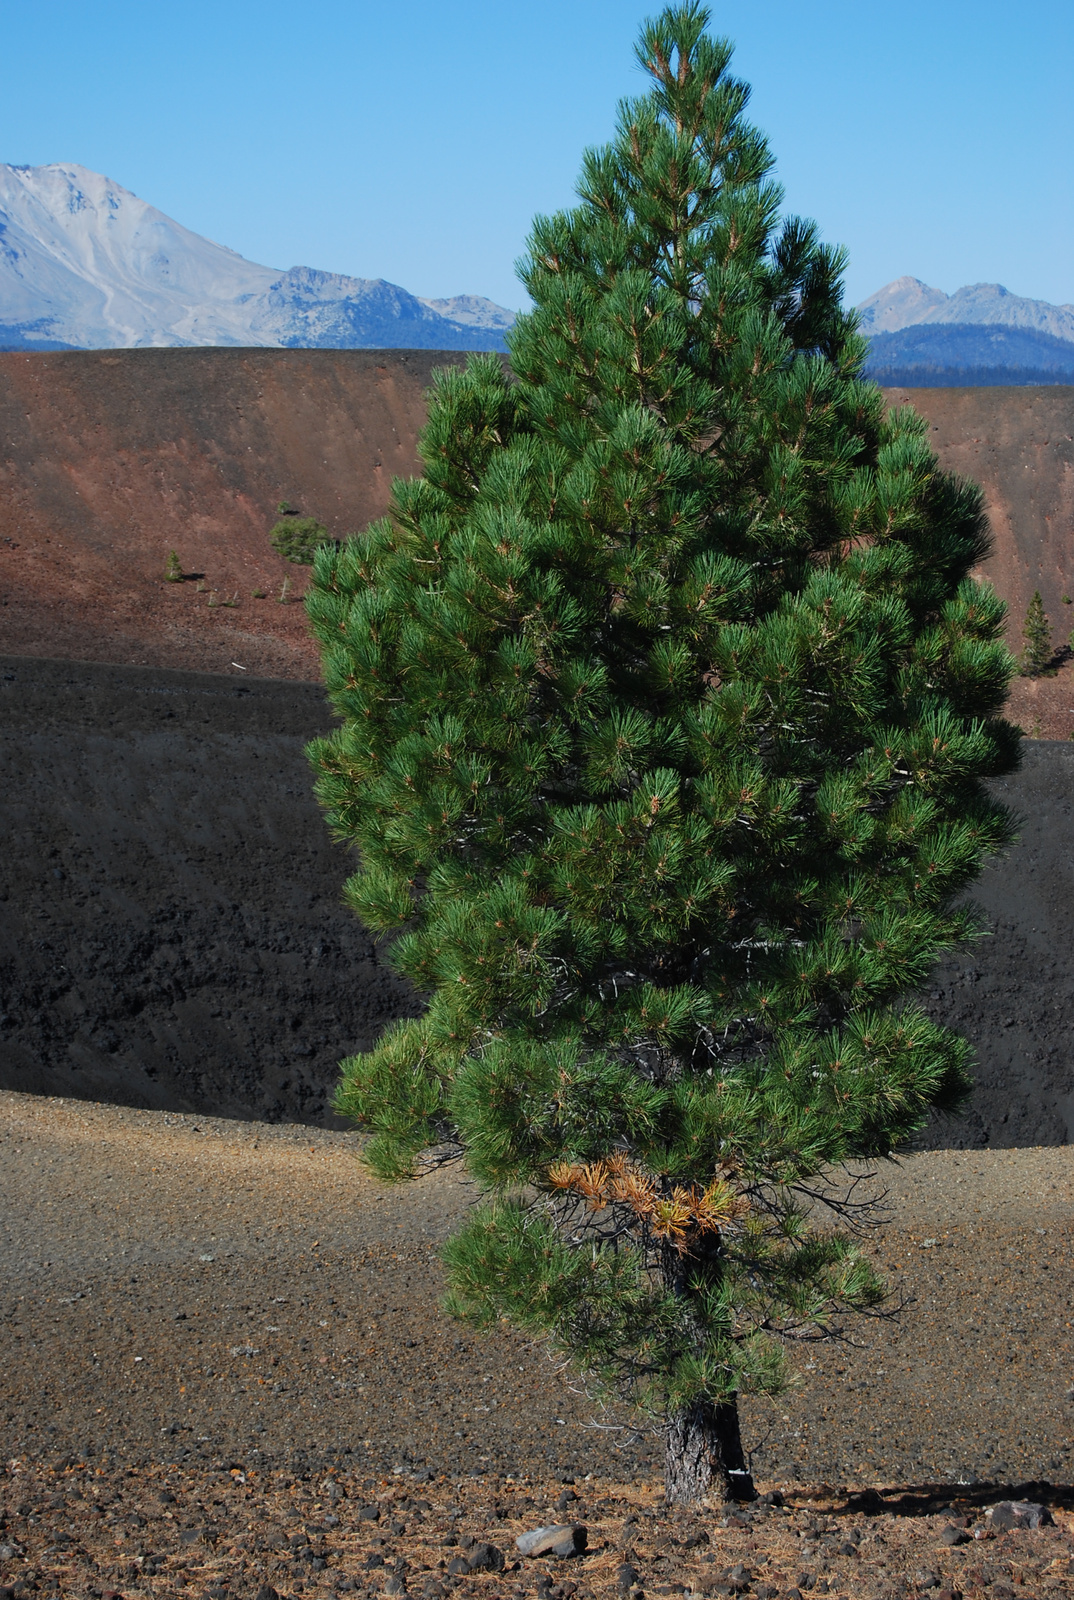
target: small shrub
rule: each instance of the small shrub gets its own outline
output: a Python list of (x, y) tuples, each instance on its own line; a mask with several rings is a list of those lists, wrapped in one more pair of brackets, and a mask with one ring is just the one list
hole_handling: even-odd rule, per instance
[(270, 535), (270, 540), (274, 549), (289, 562), (302, 565), (312, 565), (316, 551), (322, 545), (330, 541), (326, 527), (313, 517), (299, 517), (289, 514), (274, 525)]
[(252, 597), (257, 599), (266, 598), (266, 591), (260, 589), (252, 591)]
[(165, 581), (176, 583), (183, 581), (183, 569), (176, 550), (170, 550), (164, 572)]

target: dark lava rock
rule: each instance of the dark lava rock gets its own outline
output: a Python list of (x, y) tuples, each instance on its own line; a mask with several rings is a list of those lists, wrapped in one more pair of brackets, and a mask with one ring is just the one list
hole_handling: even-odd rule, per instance
[(1036, 1529), (1042, 1526), (1052, 1525), (1054, 1520), (1049, 1510), (1040, 1504), (1026, 1501), (1003, 1501), (990, 1508), (986, 1514), (988, 1522), (992, 1528), (1002, 1531), (1014, 1529)]

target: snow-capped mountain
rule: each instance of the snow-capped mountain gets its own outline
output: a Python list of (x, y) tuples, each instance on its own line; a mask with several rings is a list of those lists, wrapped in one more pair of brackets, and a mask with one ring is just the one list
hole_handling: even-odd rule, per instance
[(235, 252), (190, 231), (110, 179), (75, 164), (57, 163), (39, 167), (0, 166), (0, 347), (77, 348), (207, 345), (501, 349), (514, 314), (480, 297), (464, 295), (445, 300), (423, 300), (394, 285), (296, 267), (286, 272), (247, 261)]

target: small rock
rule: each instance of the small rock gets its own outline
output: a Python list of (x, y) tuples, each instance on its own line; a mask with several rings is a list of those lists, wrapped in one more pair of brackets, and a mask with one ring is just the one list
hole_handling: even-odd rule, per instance
[(534, 1558), (543, 1556), (572, 1557), (585, 1551), (588, 1541), (588, 1529), (582, 1524), (558, 1524), (541, 1527), (518, 1536), (516, 1546), (522, 1555)]
[(940, 1543), (949, 1547), (956, 1547), (971, 1541), (971, 1535), (963, 1528), (950, 1524), (943, 1529), (940, 1535)]
[(1025, 1501), (1003, 1501), (992, 1507), (986, 1512), (986, 1519), (992, 1528), (1003, 1531), (1019, 1528), (1035, 1529), (1053, 1524), (1054, 1520), (1049, 1510), (1041, 1504)]
[(739, 1563), (728, 1574), (728, 1580), (737, 1592), (748, 1588), (752, 1580), (752, 1571)]
[[(466, 1547), (464, 1555), (455, 1559), (464, 1561), (469, 1572), (485, 1570), (499, 1572), (503, 1570), (505, 1565), (505, 1558), (502, 1551), (493, 1545), (474, 1541)], [(452, 1570), (453, 1562), (448, 1571)]]
[(616, 1571), (616, 1587), (619, 1592), (626, 1593), (638, 1583), (638, 1571), (629, 1563), (624, 1563)]
[(914, 1575), (914, 1583), (919, 1589), (926, 1590), (939, 1589), (942, 1582), (940, 1575), (930, 1570), (921, 1570)]
[(757, 1585), (755, 1589), (755, 1594), (758, 1600), (777, 1600), (779, 1592), (775, 1586), (766, 1582), (762, 1582)]
[(0, 1545), (0, 1560), (5, 1561), (9, 1561), (14, 1560), (18, 1552), (15, 1546), (8, 1544)]
[(395, 1575), (389, 1577), (383, 1588), (382, 1593), (388, 1596), (398, 1596), (406, 1593), (405, 1583), (399, 1576)]
[(759, 1504), (763, 1505), (781, 1507), (784, 1505), (784, 1498), (781, 1492), (777, 1490), (770, 1491), (760, 1497)]
[(378, 1505), (373, 1504), (359, 1507), (357, 1511), (357, 1519), (360, 1521), (375, 1521), (379, 1520), (380, 1514), (380, 1509)]
[(955, 1590), (947, 1588), (938, 1591), (934, 1600), (962, 1600), (962, 1595), (960, 1590)]
[(366, 1569), (370, 1570), (385, 1567), (385, 1562), (383, 1556), (375, 1552), (368, 1555), (363, 1564)]
[(459, 1576), (468, 1574), (470, 1571), (470, 1566), (469, 1562), (465, 1556), (458, 1556), (453, 1558), (448, 1564), (446, 1569), (448, 1576)]

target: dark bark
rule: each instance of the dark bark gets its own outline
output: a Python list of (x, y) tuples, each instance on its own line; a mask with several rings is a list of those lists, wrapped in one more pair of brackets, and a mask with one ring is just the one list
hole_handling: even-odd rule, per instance
[(695, 1504), (704, 1499), (754, 1500), (758, 1497), (742, 1448), (737, 1402), (731, 1401), (719, 1405), (700, 1401), (667, 1419), (665, 1431), (665, 1491), (668, 1504)]

